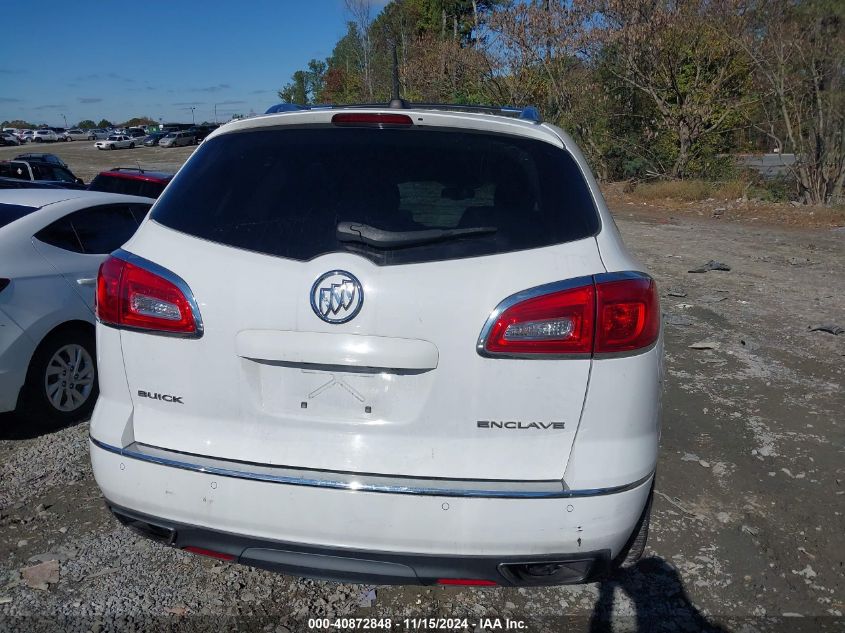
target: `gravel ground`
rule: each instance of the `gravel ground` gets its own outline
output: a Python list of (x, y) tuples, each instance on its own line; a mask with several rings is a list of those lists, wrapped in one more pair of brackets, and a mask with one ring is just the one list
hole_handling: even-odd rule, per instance
[[(308, 631), (308, 617), (391, 617), (397, 630), (432, 628), (402, 621), (411, 617), (466, 617), (471, 630), (500, 630), (508, 617), (530, 631), (845, 631), (845, 518), (843, 436), (845, 336), (809, 331), (808, 326), (830, 323), (845, 327), (845, 262), (842, 231), (752, 227), (676, 211), (660, 217), (621, 204), (615, 215), (627, 242), (659, 280), (666, 322), (667, 370), (662, 447), (649, 545), (644, 560), (634, 569), (602, 584), (542, 589), (377, 587), (316, 582), (213, 561), (148, 542), (119, 525), (105, 510), (88, 465), (85, 423), (59, 430), (44, 429), (11, 415), (0, 416), (0, 631), (217, 630)], [(38, 589), (22, 578), (21, 570), (51, 559), (53, 577)], [(687, 273), (711, 259), (730, 264), (731, 272)], [(91, 161), (104, 159), (79, 143), (60, 148)], [(170, 150), (137, 149), (130, 152), (152, 163)]]

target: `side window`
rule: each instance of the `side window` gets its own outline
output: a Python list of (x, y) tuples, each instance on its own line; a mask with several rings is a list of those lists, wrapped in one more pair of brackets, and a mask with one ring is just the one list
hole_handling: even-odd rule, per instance
[(84, 250), (68, 216), (54, 222), (35, 234), (35, 238), (43, 242), (62, 249), (82, 254)]
[(29, 180), (30, 178), (29, 173), (26, 167), (25, 163), (11, 161), (8, 168), (9, 170), (8, 177), (25, 180)]
[(144, 220), (150, 209), (152, 205), (140, 204), (133, 204), (128, 207), (132, 214), (138, 225)]
[(129, 205), (122, 204), (94, 207), (75, 212), (69, 217), (86, 254), (107, 254), (122, 246), (135, 232), (139, 224)]

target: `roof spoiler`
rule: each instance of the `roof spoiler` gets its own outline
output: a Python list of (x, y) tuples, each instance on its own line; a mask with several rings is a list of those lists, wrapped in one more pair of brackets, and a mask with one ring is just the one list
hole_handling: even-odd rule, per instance
[(268, 108), (265, 114), (273, 114), (306, 111), (349, 109), (409, 109), (464, 112), (490, 114), (515, 118), (538, 124), (544, 122), (537, 108), (533, 106), (519, 107), (505, 106), (425, 103), (409, 103), (402, 99), (393, 99), (390, 103), (346, 104), (340, 105), (328, 104), (306, 105), (286, 103), (279, 103)]

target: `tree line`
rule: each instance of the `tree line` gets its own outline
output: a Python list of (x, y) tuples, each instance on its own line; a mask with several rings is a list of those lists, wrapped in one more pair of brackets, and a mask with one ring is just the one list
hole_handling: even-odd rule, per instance
[[(116, 127), (116, 125), (110, 121), (103, 118), (98, 122), (88, 119), (83, 120), (77, 123), (74, 127), (85, 130), (94, 129), (102, 129)], [(31, 129), (36, 129), (40, 127), (48, 127), (34, 124), (24, 120), (13, 120), (9, 121), (3, 121), (0, 125), (2, 128)], [(117, 127), (132, 127), (144, 125), (157, 125), (157, 122), (148, 117), (134, 117), (125, 122), (117, 124)]]
[(773, 151), (797, 155), (791, 171), (796, 197), (807, 204), (842, 204), (845, 198), (845, 4), (838, 0), (393, 0), (377, 12), (373, 0), (346, 0), (348, 27), (327, 59), (313, 59), (278, 91), (282, 101), (301, 104), (386, 102), (391, 96), (393, 53), (396, 49), (402, 97), (412, 102), (539, 106), (544, 119), (569, 130), (586, 154), (598, 177), (604, 180), (667, 178), (725, 179), (735, 173), (737, 153)]

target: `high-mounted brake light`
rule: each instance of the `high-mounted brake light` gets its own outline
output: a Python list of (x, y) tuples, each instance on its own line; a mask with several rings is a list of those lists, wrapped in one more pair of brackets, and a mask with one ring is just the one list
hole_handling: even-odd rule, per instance
[(158, 266), (150, 265), (156, 271), (111, 255), (100, 267), (97, 282), (96, 311), (98, 319), (103, 323), (120, 328), (135, 329), (180, 336), (197, 337), (202, 334), (201, 322), (190, 291), (181, 279)]
[(333, 115), (331, 124), (357, 126), (363, 125), (381, 127), (399, 127), (412, 126), (413, 122), (412, 118), (406, 114), (388, 113), (351, 113), (338, 113)]
[(629, 353), (649, 347), (658, 339), (660, 325), (660, 312), (655, 283), (650, 277), (637, 273), (611, 273), (582, 278), (583, 283), (555, 284), (520, 293), (502, 302), (483, 329), (478, 348), (479, 353), (485, 356), (538, 357), (552, 358), (575, 355), (596, 355)]

